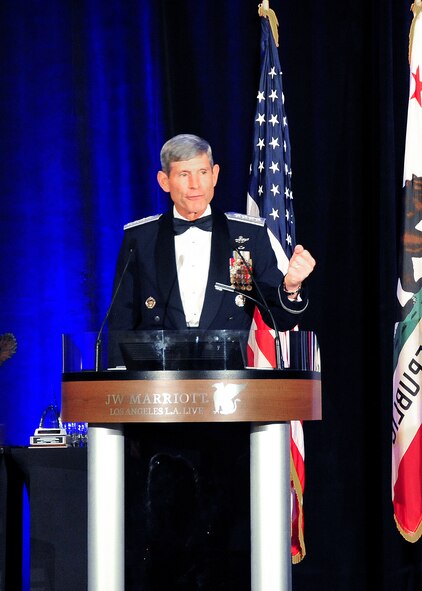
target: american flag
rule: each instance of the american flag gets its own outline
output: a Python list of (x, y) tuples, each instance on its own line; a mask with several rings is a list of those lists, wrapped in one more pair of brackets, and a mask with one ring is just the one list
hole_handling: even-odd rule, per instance
[(283, 94), (282, 75), (278, 52), (268, 16), (261, 16), (261, 69), (253, 136), (253, 149), (247, 201), (247, 210), (250, 215), (265, 217), (269, 229), (272, 245), (276, 253), (280, 269), (285, 274), (295, 243), (295, 226), (294, 222), (290, 141)]
[[(265, 218), (271, 243), (276, 255), (279, 269), (285, 274), (295, 245), (295, 225), (294, 221), (290, 143), (288, 126), (284, 103), (281, 67), (276, 43), (278, 22), (274, 11), (259, 5), (259, 13), (261, 20), (261, 70), (253, 132), (253, 143), (251, 167), (247, 199), (247, 214)], [(305, 479), (303, 428), (301, 421), (292, 421), (291, 426), (291, 479), (292, 501), (292, 561), (297, 564), (305, 555), (303, 524), (303, 495)], [(257, 307), (256, 308), (251, 328), (248, 346), (249, 364), (256, 367), (276, 367), (276, 361), (273, 330), (265, 324)], [(288, 360), (288, 333), (281, 333), (280, 337), (283, 360)]]

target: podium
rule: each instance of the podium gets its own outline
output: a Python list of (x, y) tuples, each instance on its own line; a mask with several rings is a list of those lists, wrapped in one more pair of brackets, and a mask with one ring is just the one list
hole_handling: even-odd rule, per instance
[(291, 587), (291, 506), (290, 473), (290, 420), (321, 420), (321, 373), (312, 369), (299, 370), (290, 368), (282, 370), (269, 369), (173, 370), (142, 371), (117, 369), (101, 371), (64, 372), (62, 378), (62, 421), (88, 422), (88, 591), (122, 591), (124, 587), (124, 423), (158, 423), (175, 423), (250, 422), (251, 561), (251, 591), (289, 591)]

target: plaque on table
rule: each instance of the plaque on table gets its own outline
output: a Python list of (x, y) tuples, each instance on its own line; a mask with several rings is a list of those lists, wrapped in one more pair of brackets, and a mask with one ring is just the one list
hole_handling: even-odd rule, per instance
[(69, 443), (69, 438), (65, 429), (63, 428), (59, 412), (55, 405), (52, 404), (47, 406), (41, 417), (39, 427), (35, 429), (34, 435), (30, 437), (30, 448), (44, 447), (68, 447)]

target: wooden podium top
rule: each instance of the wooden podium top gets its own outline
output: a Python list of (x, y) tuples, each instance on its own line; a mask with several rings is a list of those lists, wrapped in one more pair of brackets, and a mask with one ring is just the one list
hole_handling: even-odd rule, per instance
[(64, 373), (62, 377), (62, 394), (61, 419), (67, 422), (111, 423), (210, 422), (281, 422), (293, 420), (318, 420), (322, 418), (321, 405), (321, 374), (313, 371), (246, 369), (242, 370), (176, 371), (144, 371), (111, 370), (98, 372), (90, 371)]

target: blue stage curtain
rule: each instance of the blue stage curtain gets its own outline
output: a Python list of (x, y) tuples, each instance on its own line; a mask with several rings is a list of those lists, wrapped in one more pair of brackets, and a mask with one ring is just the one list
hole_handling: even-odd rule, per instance
[(1, 8), (1, 177), (2, 195), (1, 218), (1, 296), (0, 333), (13, 332), (18, 342), (17, 354), (1, 367), (1, 421), (6, 427), (5, 441), (27, 444), (46, 405), (55, 402), (60, 406), (61, 334), (98, 330), (110, 299), (112, 277), (124, 223), (165, 207), (164, 195), (160, 195), (155, 177), (159, 166), (159, 148), (165, 139), (163, 121), (163, 79), (161, 67), (160, 15), (153, 3), (125, 2), (73, 2), (45, 0), (30, 2), (5, 2)]

